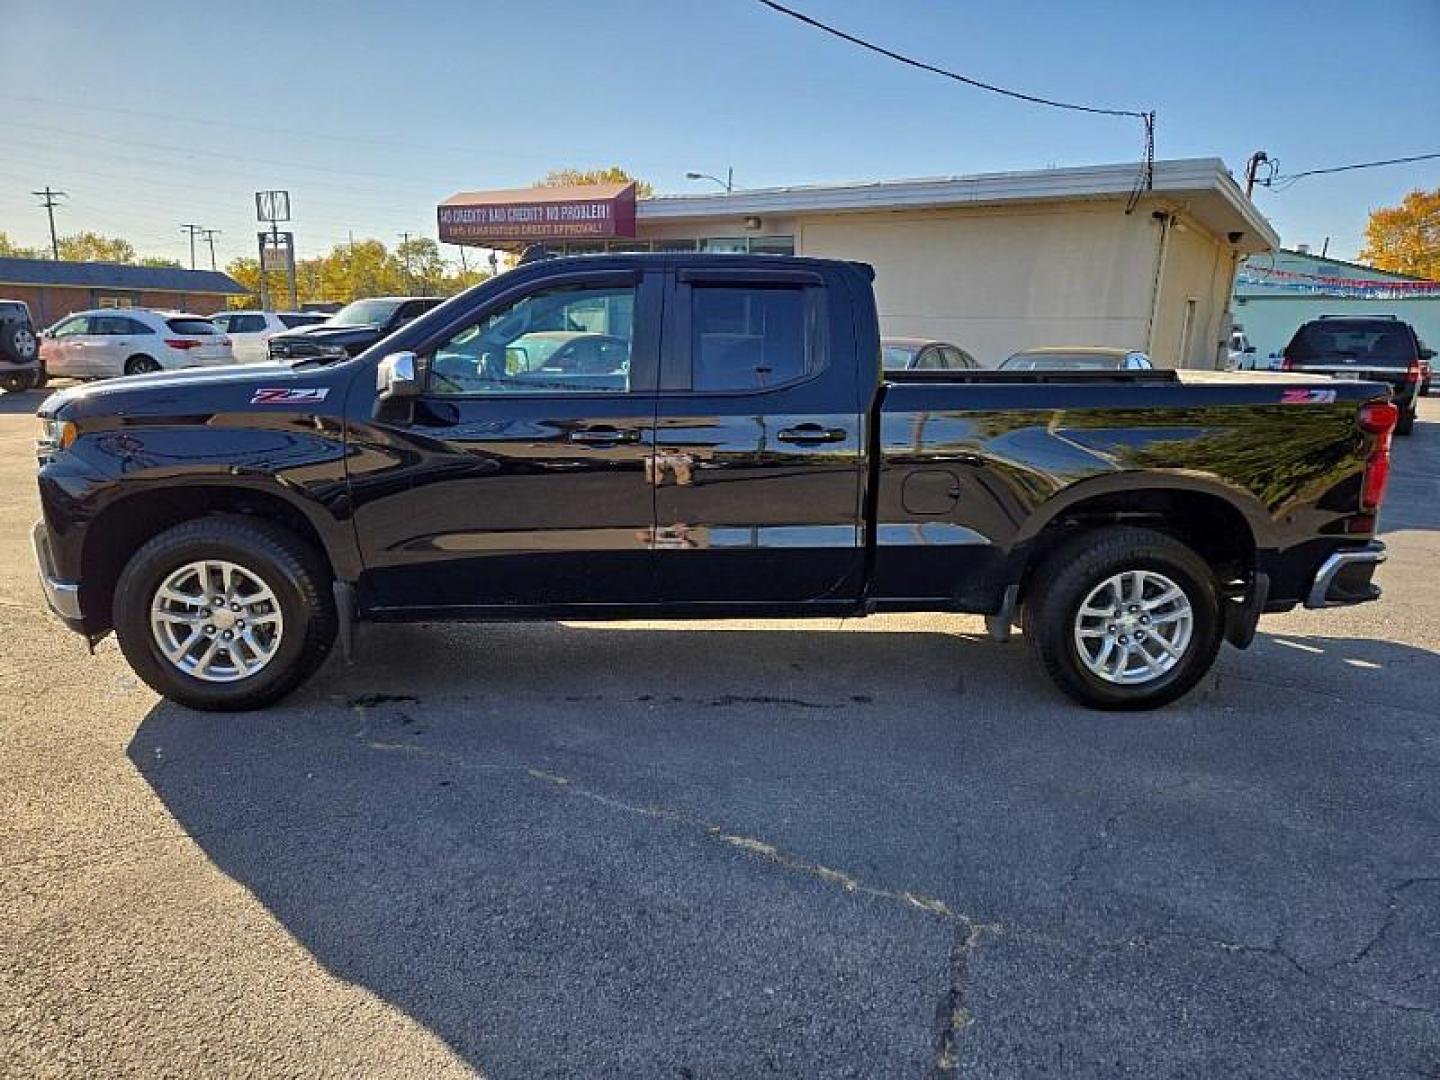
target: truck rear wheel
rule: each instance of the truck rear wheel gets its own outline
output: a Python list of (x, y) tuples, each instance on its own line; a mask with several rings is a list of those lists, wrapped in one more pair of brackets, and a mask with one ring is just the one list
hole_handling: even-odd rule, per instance
[(1222, 638), (1219, 594), (1211, 569), (1192, 549), (1170, 536), (1150, 529), (1115, 526), (1088, 531), (1061, 545), (1031, 576), (1032, 584), (1024, 606), (1024, 632), (1039, 663), (1066, 694), (1089, 707), (1116, 710), (1140, 710), (1158, 707), (1185, 695), (1212, 666)]
[(140, 548), (121, 573), (114, 595), (113, 620), (121, 649), (133, 669), (153, 690), (180, 704), (203, 710), (242, 710), (262, 707), (288, 694), (317, 668), (330, 649), (337, 629), (333, 601), (319, 557), (290, 532), (267, 521), (224, 515), (182, 523), (158, 535)]

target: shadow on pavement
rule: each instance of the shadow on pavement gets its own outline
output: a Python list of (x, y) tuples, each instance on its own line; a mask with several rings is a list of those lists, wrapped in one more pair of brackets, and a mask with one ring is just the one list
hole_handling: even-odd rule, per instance
[(1424, 874), (1437, 814), (1433, 714), (1371, 706), (1399, 675), (1425, 689), (1440, 684), (1440, 656), (1381, 641), (1263, 635), (1252, 654), (1222, 653), (1219, 678), (1175, 708), (1141, 716), (1085, 712), (1056, 697), (1021, 648), (943, 632), (518, 626), (366, 628), (360, 664), (332, 663), (309, 688), (265, 714), (216, 716), (156, 705), (128, 748), (134, 765), (216, 867), (251, 891), (326, 969), (404, 1010), (489, 1076), (911, 1075), (931, 1071), (957, 1008), (956, 964), (973, 926), (992, 927), (965, 964), (975, 1022), (965, 1054), (1079, 1072), (1123, 1059), (1172, 1073), (1194, 1064), (1278, 1074), (1300, 1063), (1327, 1075), (1398, 1062), (1435, 1027), (1384, 1001), (1440, 1010), (1440, 984), (1427, 934), (1440, 917), (1440, 889), (1396, 884)]
[(0, 392), (0, 415), (13, 415), (34, 414), (40, 405), (51, 392), (52, 388), (45, 388), (14, 393), (8, 392)]

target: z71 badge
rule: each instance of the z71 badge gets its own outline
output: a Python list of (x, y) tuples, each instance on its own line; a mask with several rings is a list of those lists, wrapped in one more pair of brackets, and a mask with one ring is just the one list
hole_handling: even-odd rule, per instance
[(1332, 389), (1282, 389), (1281, 404), (1327, 404), (1334, 403), (1336, 399), (1336, 391)]
[(315, 404), (323, 401), (328, 393), (328, 388), (306, 388), (302, 389), (282, 388), (262, 388), (254, 391), (250, 404), (273, 405)]

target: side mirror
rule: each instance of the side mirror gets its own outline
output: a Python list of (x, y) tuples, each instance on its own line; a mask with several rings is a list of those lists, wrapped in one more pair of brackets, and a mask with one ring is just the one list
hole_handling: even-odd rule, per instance
[(377, 370), (376, 390), (380, 401), (418, 397), (420, 391), (420, 383), (417, 371), (417, 359), (415, 353), (410, 351), (402, 351), (389, 354), (380, 360)]
[(1250, 345), (1243, 349), (1244, 354), (1255, 354), (1257, 351), (1257, 347)]
[(1419, 351), (1419, 355), (1420, 359), (1427, 361), (1431, 360), (1437, 355), (1436, 350), (1426, 347), (1422, 347)]

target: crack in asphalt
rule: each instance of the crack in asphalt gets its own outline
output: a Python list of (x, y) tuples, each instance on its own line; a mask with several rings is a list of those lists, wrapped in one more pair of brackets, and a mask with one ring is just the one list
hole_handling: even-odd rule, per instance
[(940, 899), (908, 890), (886, 889), (863, 882), (851, 874), (788, 853), (761, 839), (726, 831), (722, 827), (683, 812), (655, 806), (630, 803), (578, 785), (570, 778), (528, 766), (525, 773), (533, 779), (609, 808), (698, 828), (708, 837), (793, 872), (806, 875), (843, 891), (909, 906), (952, 923), (954, 927), (948, 958), (946, 987), (936, 1007), (935, 1077), (953, 1077), (958, 1067), (961, 1042), (976, 1020), (968, 1005), (967, 986), (970, 959), (985, 933), (998, 935), (1004, 931), (1000, 924), (983, 922), (955, 910)]
[(1123, 801), (1121, 805), (1102, 822), (1098, 836), (1082, 846), (1066, 873), (1064, 881), (1067, 886), (1074, 885), (1087, 866), (1090, 858), (1107, 844), (1121, 819), (1138, 809), (1148, 798), (1164, 796), (1189, 786), (1189, 778), (1158, 786), (1139, 792)]
[(949, 956), (949, 974), (947, 990), (937, 1005), (935, 1023), (936, 1031), (935, 1076), (940, 1079), (954, 1076), (959, 1068), (961, 1046), (964, 1036), (976, 1021), (969, 1007), (967, 993), (970, 959), (979, 945), (982, 934), (989, 930), (1000, 931), (998, 926), (992, 927), (976, 923), (958, 923), (955, 929)]
[(1440, 1015), (1440, 1009), (1431, 1006), (1399, 1001), (1371, 993), (1353, 985), (1333, 978), (1328, 974), (1334, 967), (1321, 971), (1314, 970), (1282, 946), (1278, 935), (1268, 944), (1232, 941), (1178, 931), (1161, 930), (1153, 936), (1174, 938), (1214, 946), (1230, 953), (1261, 955), (1282, 960), (1305, 978), (1337, 990), (1352, 994), (1375, 1005), (1409, 1013), (1428, 1015)]
[(1440, 876), (1419, 876), (1403, 880), (1386, 889), (1386, 913), (1375, 933), (1371, 937), (1353, 956), (1330, 965), (1331, 970), (1354, 965), (1365, 959), (1390, 931), (1398, 914), (1400, 894), (1414, 886), (1428, 884), (1440, 884)]

